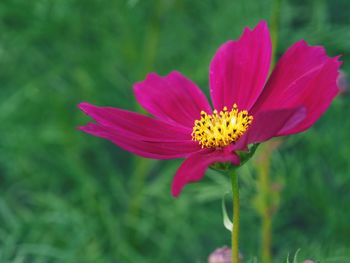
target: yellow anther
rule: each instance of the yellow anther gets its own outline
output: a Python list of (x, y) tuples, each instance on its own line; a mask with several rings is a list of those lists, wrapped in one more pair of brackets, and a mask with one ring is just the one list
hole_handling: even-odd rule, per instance
[(227, 106), (223, 107), (223, 110), (218, 113), (218, 111), (214, 110), (212, 116), (203, 111), (202, 110), (200, 114), (201, 118), (195, 121), (192, 134), (192, 140), (197, 141), (204, 148), (219, 147), (223, 147), (235, 142), (245, 133), (251, 124), (253, 120), (253, 116), (250, 116), (246, 110), (239, 111), (236, 104), (234, 104), (232, 110), (228, 111)]

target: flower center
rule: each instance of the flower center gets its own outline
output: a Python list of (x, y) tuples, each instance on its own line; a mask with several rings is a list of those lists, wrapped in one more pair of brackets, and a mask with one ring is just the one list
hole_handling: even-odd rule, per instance
[(234, 104), (232, 110), (228, 111), (226, 106), (218, 114), (218, 110), (214, 110), (212, 116), (201, 110), (201, 120), (195, 120), (192, 134), (192, 140), (198, 141), (202, 148), (223, 147), (235, 142), (244, 134), (251, 124), (253, 120), (253, 116), (249, 115), (247, 110), (239, 111), (236, 104)]

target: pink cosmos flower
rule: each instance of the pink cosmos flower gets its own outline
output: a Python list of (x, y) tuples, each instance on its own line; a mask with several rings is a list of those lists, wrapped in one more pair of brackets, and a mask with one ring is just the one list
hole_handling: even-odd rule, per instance
[(175, 71), (163, 77), (153, 73), (147, 75), (146, 79), (134, 85), (134, 93), (139, 104), (155, 118), (113, 107), (99, 107), (86, 103), (79, 104), (80, 109), (96, 121), (80, 128), (83, 132), (109, 140), (125, 150), (143, 157), (157, 159), (186, 158), (173, 179), (172, 194), (177, 197), (186, 184), (201, 180), (207, 168), (216, 163), (230, 163), (238, 167), (241, 161), (238, 152), (250, 151), (248, 146), (268, 140), (273, 137), (293, 134), (301, 132), (313, 125), (326, 110), (338, 92), (337, 81), (340, 64), (339, 57), (329, 58), (322, 46), (309, 46), (303, 39), (290, 47), (280, 59), (269, 77), (271, 58), (271, 40), (266, 21), (261, 21), (253, 30), (246, 28), (238, 41), (228, 41), (219, 48), (210, 64), (209, 73), (210, 93), (214, 109), (212, 108), (203, 92), (195, 84), (180, 73)]

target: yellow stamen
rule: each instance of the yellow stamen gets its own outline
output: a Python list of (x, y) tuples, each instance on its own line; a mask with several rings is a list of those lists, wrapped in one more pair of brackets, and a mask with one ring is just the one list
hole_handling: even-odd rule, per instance
[(236, 104), (234, 104), (232, 110), (228, 111), (226, 106), (218, 114), (218, 110), (214, 110), (212, 115), (208, 115), (205, 111), (201, 111), (201, 120), (195, 120), (192, 135), (192, 140), (198, 141), (202, 148), (223, 147), (235, 142), (244, 134), (251, 124), (253, 120), (253, 116), (249, 115), (247, 110), (239, 111)]

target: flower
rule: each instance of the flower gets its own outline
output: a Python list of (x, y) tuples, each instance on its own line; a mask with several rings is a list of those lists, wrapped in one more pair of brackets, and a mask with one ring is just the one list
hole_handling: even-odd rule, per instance
[[(213, 252), (209, 255), (208, 262), (209, 263), (232, 263), (232, 253), (231, 249), (225, 246), (221, 248), (218, 248)], [(243, 262), (243, 255), (241, 254), (239, 254), (239, 262)]]
[(210, 64), (209, 75), (210, 93), (214, 108), (213, 110), (205, 95), (195, 84), (180, 73), (175, 71), (163, 77), (153, 73), (147, 75), (146, 79), (134, 85), (134, 93), (138, 102), (152, 117), (112, 107), (99, 107), (86, 103), (79, 104), (80, 109), (96, 121), (79, 128), (85, 132), (109, 140), (125, 150), (143, 157), (157, 159), (186, 158), (177, 171), (172, 184), (172, 195), (178, 196), (186, 184), (201, 180), (209, 166), (218, 163), (228, 163), (237, 166), (241, 163), (239, 152), (249, 151), (248, 146), (268, 140), (273, 137), (294, 134), (304, 131), (314, 124), (329, 106), (333, 99), (338, 94), (337, 80), (341, 63), (339, 57), (329, 58), (322, 46), (310, 46), (303, 40), (292, 45), (280, 59), (268, 78), (271, 61), (271, 40), (266, 21), (262, 21), (252, 30), (246, 27), (238, 41), (228, 41), (219, 48)]
[(339, 75), (337, 81), (338, 86), (340, 91), (339, 94), (340, 95), (345, 95), (347, 94), (349, 90), (349, 86), (348, 79), (346, 72), (340, 70)]

